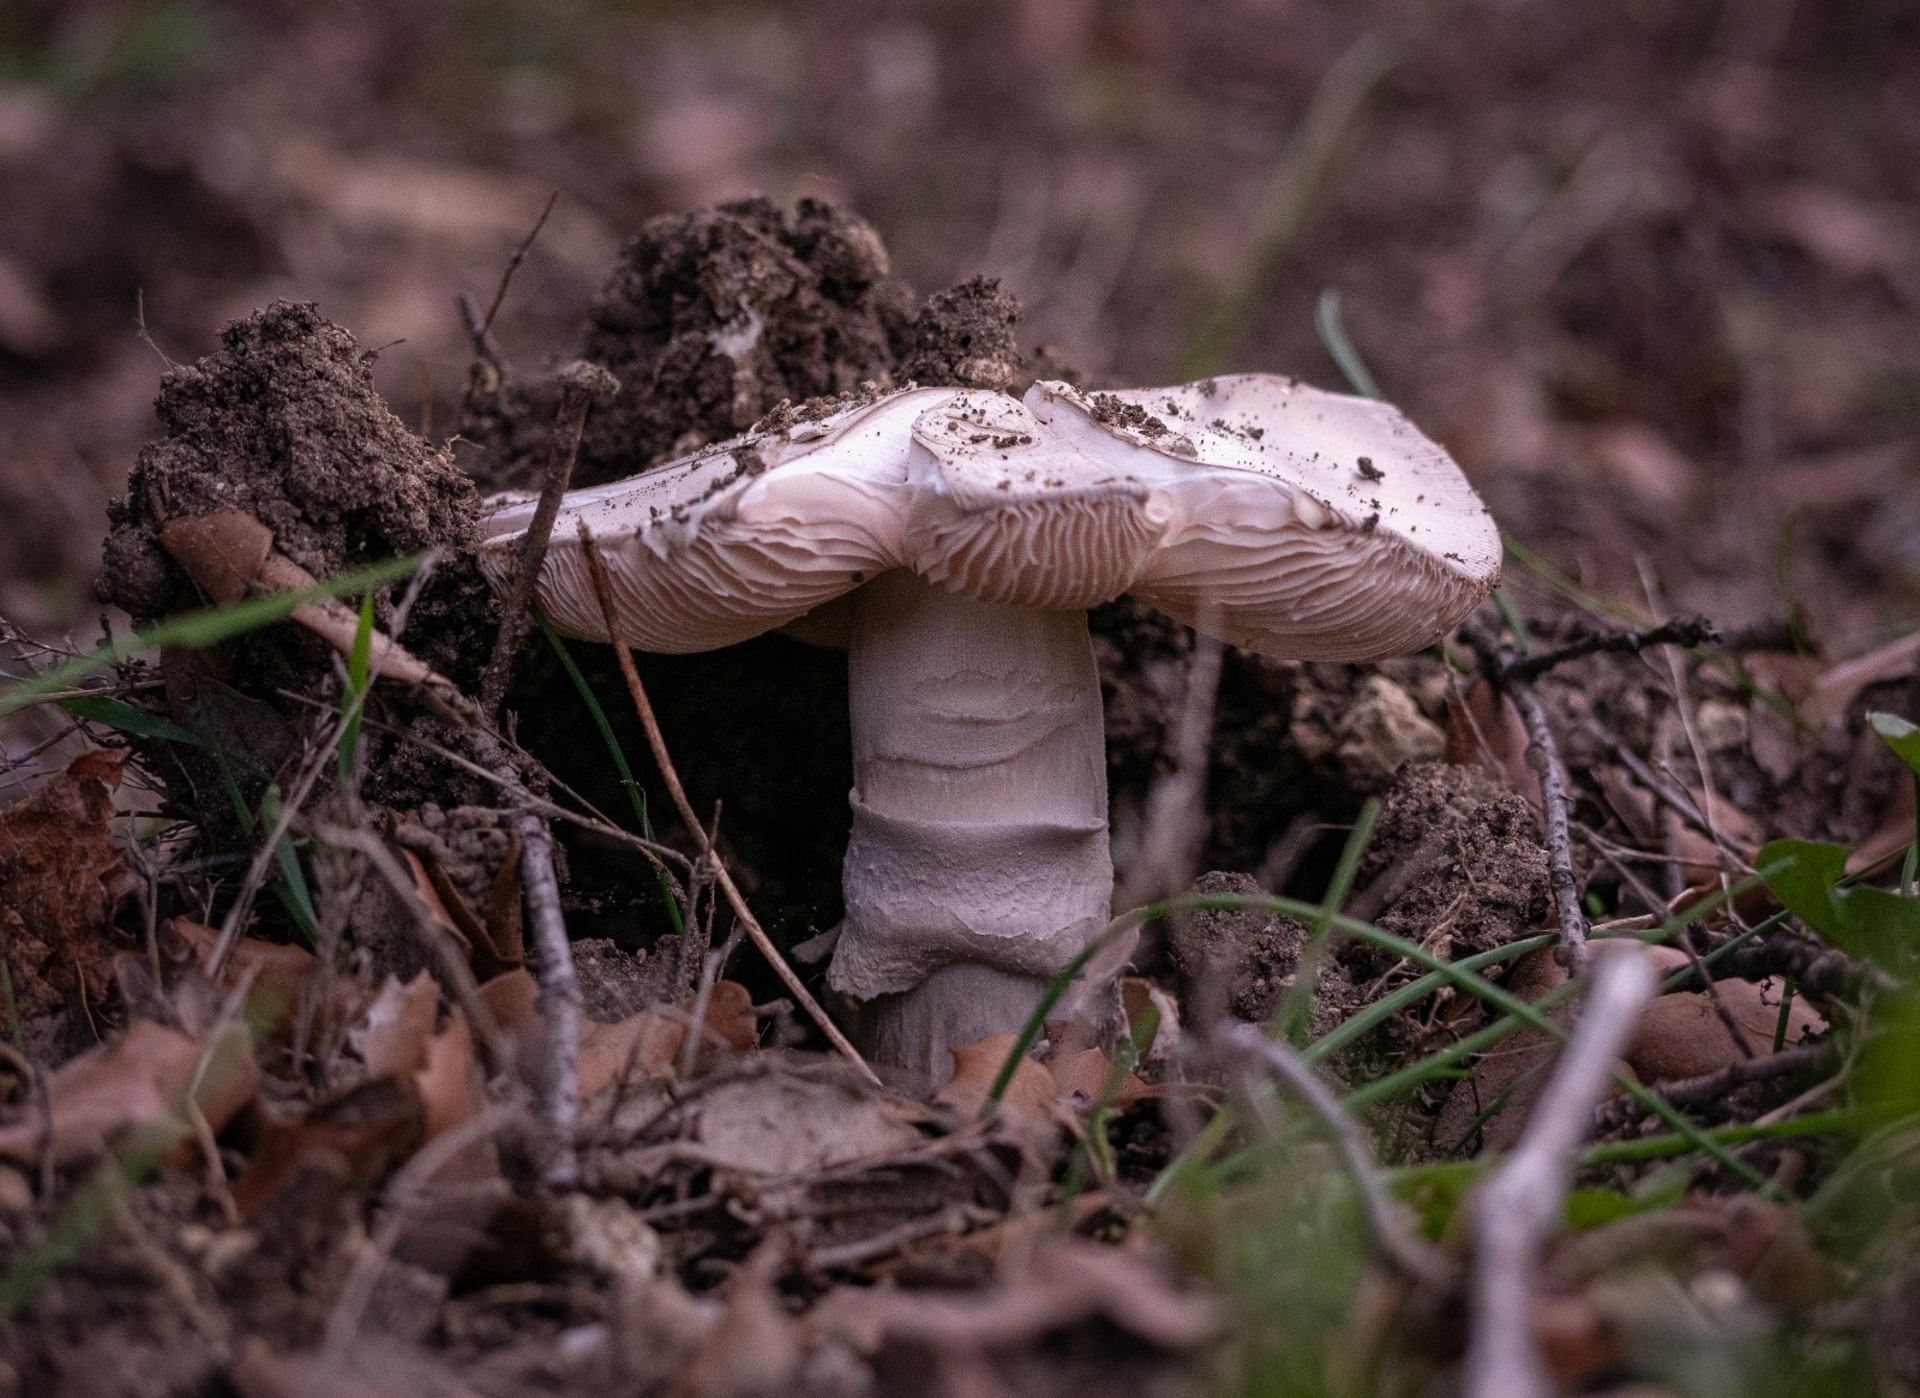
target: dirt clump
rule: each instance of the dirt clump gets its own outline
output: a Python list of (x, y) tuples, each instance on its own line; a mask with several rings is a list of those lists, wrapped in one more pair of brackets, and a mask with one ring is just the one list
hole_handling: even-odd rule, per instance
[[(1182, 1022), (1203, 1032), (1227, 1014), (1242, 1021), (1268, 1022), (1294, 984), (1309, 933), (1305, 923), (1260, 906), (1189, 909), (1170, 921), (1165, 948), (1178, 982)], [(1352, 986), (1343, 968), (1329, 957), (1321, 966), (1309, 1022), (1315, 1037), (1329, 1031), (1352, 1012)], [(1265, 897), (1265, 890), (1248, 874), (1217, 871), (1200, 876), (1186, 892), (1192, 896), (1224, 895)]]
[[(1380, 907), (1371, 920), (1384, 930), (1419, 943), (1440, 957), (1455, 959), (1516, 940), (1538, 928), (1548, 915), (1549, 886), (1546, 861), (1529, 804), (1476, 768), (1425, 762), (1404, 767), (1388, 792), (1356, 878), (1360, 899)], [(1363, 976), (1383, 974), (1394, 959), (1362, 943), (1348, 948), (1349, 963)]]
[[(816, 200), (803, 200), (790, 212), (761, 197), (650, 220), (628, 245), (592, 307), (579, 356), (610, 371), (622, 384), (618, 396), (589, 420), (572, 480), (580, 487), (617, 479), (743, 432), (780, 404), (853, 391), (868, 381), (889, 382), (907, 341), (913, 306), (905, 287), (892, 277), (886, 249), (872, 226)], [(549, 457), (551, 428), (559, 391), (552, 374), (518, 382), (476, 381), (461, 434), (483, 448), (473, 472), (491, 487), (536, 482)]]
[(909, 333), (910, 348), (900, 364), (900, 378), (928, 385), (945, 385), (1014, 392), (1025, 366), (1013, 332), (1019, 316), (1019, 303), (993, 278), (977, 276), (930, 297), (914, 320)]
[[(97, 592), (142, 623), (200, 601), (157, 540), (168, 523), (224, 510), (247, 511), (269, 527), (278, 550), (321, 579), (383, 560), (434, 550), (438, 560), (407, 615), (404, 643), (461, 685), (471, 684), (491, 640), (497, 607), (472, 558), (479, 496), (450, 455), (429, 445), (402, 424), (373, 386), (373, 355), (310, 304), (279, 301), (227, 327), (219, 352), (166, 373), (154, 408), (165, 433), (142, 449), (124, 495), (113, 501)], [(306, 727), (313, 711), (284, 695), (325, 696), (333, 687), (337, 660), (321, 642), (281, 627), (252, 634), (210, 653), (177, 660), (166, 671), (176, 718), (215, 725), (223, 749), (244, 772), (270, 772), (287, 756), (289, 730)], [(428, 774), (416, 758), (401, 767), (372, 762), (370, 786), (394, 797), (445, 792), (446, 774)], [(394, 630), (397, 587), (376, 594), (375, 622)], [(193, 788), (222, 792), (217, 773)]]
[[(613, 402), (590, 417), (572, 478), (576, 487), (616, 480), (740, 434), (787, 407), (906, 383), (1019, 391), (1024, 362), (1014, 339), (1019, 304), (992, 279), (977, 277), (931, 297), (916, 313), (911, 290), (893, 275), (886, 248), (870, 224), (818, 200), (802, 199), (790, 212), (762, 197), (650, 220), (630, 243), (595, 302), (580, 342), (579, 357), (612, 373), (622, 386)], [(483, 362), (474, 371), (461, 436), (481, 449), (469, 469), (489, 488), (537, 484), (549, 460), (560, 389), (554, 372), (521, 379)]]

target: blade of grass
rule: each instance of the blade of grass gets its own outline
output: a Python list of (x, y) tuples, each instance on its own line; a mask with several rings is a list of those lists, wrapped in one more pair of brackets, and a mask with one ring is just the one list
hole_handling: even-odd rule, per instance
[(1312, 920), (1296, 966), (1295, 979), (1277, 1006), (1268, 1028), (1269, 1035), (1302, 1045), (1309, 1031), (1312, 1003), (1317, 993), (1320, 969), (1329, 943), (1334, 919), (1349, 892), (1367, 842), (1379, 814), (1380, 804), (1376, 798), (1368, 798), (1362, 807), (1344, 845), (1316, 916)]
[(1337, 289), (1329, 287), (1322, 290), (1316, 303), (1315, 326), (1322, 344), (1357, 395), (1379, 400), (1383, 395), (1379, 384), (1348, 335), (1344, 323), (1341, 294)]
[[(281, 878), (275, 885), (275, 891), (311, 946), (317, 943), (317, 916), (310, 890), (289, 834), (283, 830), (274, 846), (273, 856)], [(270, 829), (279, 826), (281, 814), (277, 787), (270, 786), (263, 797), (261, 814), (265, 825)]]
[(347, 685), (342, 699), (341, 723), (338, 744), (338, 772), (342, 783), (350, 781), (360, 735), (365, 703), (370, 687), (371, 640), (374, 620), (373, 593), (369, 591), (363, 595), (358, 622), (348, 661)]
[(88, 696), (58, 700), (59, 707), (76, 717), (120, 732), (197, 746), (207, 746), (202, 739), (163, 716), (114, 698)]
[[(632, 804), (639, 833), (650, 842), (655, 839), (646, 804), (644, 793), (634, 775), (609, 719), (568, 648), (536, 603), (530, 610), (535, 622), (576, 689), (592, 718)], [(684, 935), (683, 918), (671, 884), (664, 874), (656, 872), (669, 920), (676, 936)]]
[(173, 646), (192, 649), (213, 645), (282, 620), (306, 603), (363, 591), (408, 576), (422, 564), (423, 555), (385, 561), (347, 572), (309, 588), (249, 598), (225, 607), (206, 609), (171, 618), (8, 685), (0, 697), (0, 718), (73, 686), (95, 669), (123, 661), (147, 650)]
[(981, 1109), (981, 1119), (988, 1119), (994, 1115), (1020, 1064), (1043, 1032), (1047, 1016), (1059, 1002), (1069, 987), (1101, 951), (1137, 924), (1124, 917), (1114, 921), (1063, 969), (1051, 978), (1042, 996), (1017, 1036), (991, 1086)]

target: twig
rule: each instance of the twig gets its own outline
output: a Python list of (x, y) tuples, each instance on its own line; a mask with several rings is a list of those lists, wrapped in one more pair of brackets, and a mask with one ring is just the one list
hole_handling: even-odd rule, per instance
[(1219, 1030), (1223, 1046), (1242, 1058), (1254, 1060), (1280, 1077), (1325, 1128), (1351, 1179), (1377, 1246), (1407, 1277), (1442, 1291), (1452, 1288), (1455, 1268), (1446, 1256), (1418, 1236), (1406, 1212), (1387, 1187), (1359, 1122), (1343, 1109), (1337, 1097), (1291, 1047), (1250, 1024), (1234, 1023)]
[(1479, 1191), (1474, 1214), (1475, 1251), (1470, 1288), (1472, 1323), (1462, 1389), (1467, 1398), (1549, 1398), (1555, 1390), (1530, 1329), (1537, 1269), (1547, 1240), (1559, 1224), (1574, 1151), (1590, 1126), (1594, 1105), (1612, 1075), (1614, 1064), (1658, 978), (1651, 958), (1642, 952), (1623, 952), (1602, 958), (1593, 969), (1593, 983), (1574, 1034), (1560, 1058), (1516, 1150)]
[(1864, 989), (1886, 990), (1893, 987), (1892, 979), (1870, 963), (1858, 961), (1808, 938), (1780, 930), (1729, 951), (1719, 962), (1720, 975), (1758, 982), (1778, 975), (1792, 979), (1803, 995), (1827, 1002), (1852, 1000)]
[(807, 1015), (815, 1022), (836, 1050), (856, 1066), (869, 1081), (879, 1083), (877, 1075), (801, 981), (757, 921), (696, 816), (679, 777), (627, 644), (622, 640), (606, 568), (583, 521), (580, 526), (581, 545), (618, 663), (648, 743), (681, 821), (700, 844), (702, 855), (711, 861), (715, 877), (737, 920)]
[(1511, 661), (1497, 678), (1531, 680), (1566, 662), (1603, 652), (1622, 652), (1633, 655), (1653, 646), (1676, 645), (1689, 648), (1715, 643), (1721, 638), (1718, 629), (1703, 616), (1673, 618), (1654, 627), (1635, 631), (1591, 631), (1558, 648)]
[(1558, 958), (1569, 971), (1578, 975), (1588, 962), (1587, 936), (1589, 923), (1580, 903), (1580, 890), (1573, 868), (1569, 818), (1570, 799), (1562, 766), (1546, 710), (1531, 684), (1523, 680), (1502, 679), (1502, 685), (1519, 712), (1530, 742), (1525, 758), (1541, 783), (1550, 884), (1555, 902), (1559, 927)]
[(559, 192), (556, 188), (551, 194), (536, 222), (511, 255), (503, 271), (493, 297), (484, 315), (478, 313), (473, 299), (462, 292), (459, 302), (475, 354), (497, 375), (500, 370), (500, 358), (490, 336), (491, 327), (503, 303), (511, 282), (547, 222), (557, 203)]
[[(560, 905), (550, 830), (479, 705), (442, 674), (376, 627), (369, 648), (369, 673), (408, 684), (425, 707), (459, 730), (469, 753), (498, 783), (521, 842), (522, 885), (539, 963), (539, 1009), (545, 1022), (544, 1053), (536, 1088), (536, 1106), (549, 1131), (545, 1174), (550, 1183), (564, 1188), (579, 1178), (574, 1134), (578, 1116), (578, 1060), (582, 1001)], [(273, 548), (271, 531), (250, 514), (228, 511), (172, 522), (161, 534), (161, 544), (202, 590), (224, 605), (252, 591), (300, 590), (314, 586), (313, 575)], [(301, 604), (290, 617), (343, 654), (350, 654), (359, 628), (358, 613), (335, 599)], [(224, 955), (238, 929), (225, 926), (214, 954)]]
[(593, 404), (608, 399), (618, 391), (618, 381), (604, 369), (584, 361), (574, 361), (562, 367), (556, 375), (562, 394), (555, 425), (552, 457), (535, 513), (520, 543), (512, 588), (502, 603), (501, 620), (491, 655), (481, 676), (479, 702), (486, 714), (497, 714), (506, 689), (511, 666), (529, 627), (529, 608), (554, 523), (574, 469), (586, 419)]
[[(1708, 1105), (1743, 1087), (1834, 1065), (1839, 1057), (1833, 1046), (1824, 1044), (1787, 1049), (1778, 1053), (1737, 1061), (1718, 1071), (1697, 1076), (1653, 1083), (1650, 1090), (1677, 1107)], [(1643, 1116), (1644, 1108), (1630, 1099), (1623, 1098), (1603, 1108), (1596, 1116), (1596, 1130), (1604, 1132)]]

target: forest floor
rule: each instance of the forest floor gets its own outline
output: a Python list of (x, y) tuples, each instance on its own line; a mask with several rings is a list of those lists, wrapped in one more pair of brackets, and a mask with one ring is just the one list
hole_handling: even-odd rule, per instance
[[(0, 1394), (686, 1393), (1453, 1392), (1530, 1353), (1567, 1392), (1919, 1393), (1920, 901), (1913, 893), (1920, 696), (1920, 28), (1903, 5), (922, 5), (266, 4), (113, 0), (0, 15)], [(866, 383), (1161, 385), (1256, 368), (1383, 393), (1454, 454), (1509, 541), (1503, 589), (1445, 645), (1379, 666), (1300, 664), (1198, 645), (1187, 628), (1125, 601), (1095, 611), (1121, 912), (1153, 903), (1122, 980), (1126, 1031), (1098, 1042), (1064, 1019), (962, 1052), (948, 1081), (868, 1073), (822, 1032), (848, 1015), (794, 948), (838, 922), (850, 766), (844, 657), (776, 635), (703, 656), (638, 657), (659, 743), (637, 716), (612, 649), (530, 631), (484, 703), (502, 610), (474, 561), (481, 498), (571, 463), (575, 485), (619, 478)], [(1665, 992), (1642, 1008), (1611, 953), (1573, 983), (1553, 947), (1582, 924), (1596, 949), (1643, 942)], [(585, 1015), (573, 1068), (537, 943), (556, 913), (570, 935)], [(614, 376), (572, 444), (573, 360)], [(1154, 797), (1182, 785), (1206, 797), (1169, 842)], [(745, 929), (750, 919), (824, 1007), (817, 1017)], [(437, 675), (394, 677), (390, 637)]]

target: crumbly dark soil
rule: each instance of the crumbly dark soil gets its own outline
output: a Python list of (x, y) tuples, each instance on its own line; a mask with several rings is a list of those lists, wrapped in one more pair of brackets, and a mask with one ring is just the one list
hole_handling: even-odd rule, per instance
[[(1191, 909), (1168, 923), (1166, 954), (1177, 980), (1183, 1024), (1205, 1025), (1217, 1022), (1224, 1013), (1240, 1020), (1264, 1024), (1270, 1020), (1295, 982), (1309, 931), (1303, 922), (1262, 908)], [(1344, 966), (1329, 958), (1320, 965), (1309, 1025), (1317, 1038), (1347, 1018), (1358, 1005)], [(1203, 875), (1186, 890), (1192, 895), (1262, 896), (1267, 890), (1245, 873), (1217, 871)]]
[[(140, 623), (201, 602), (156, 540), (168, 522), (228, 509), (250, 512), (273, 531), (275, 547), (318, 577), (432, 549), (438, 561), (409, 612), (403, 639), (409, 647), (463, 685), (471, 685), (487, 652), (497, 608), (471, 557), (478, 493), (447, 452), (434, 449), (401, 422), (373, 386), (372, 355), (310, 304), (277, 302), (226, 329), (219, 352), (165, 374), (154, 408), (164, 434), (142, 450), (124, 495), (112, 503), (97, 589)], [(334, 656), (320, 642), (285, 626), (247, 637), (206, 657), (177, 660), (170, 695), (178, 717), (215, 733), (244, 773), (272, 772), (315, 716), (299, 699), (323, 699), (336, 689)], [(370, 764), (370, 792), (406, 806), (471, 787), (414, 752)], [(376, 620), (391, 627), (399, 589), (386, 588), (376, 602)], [(188, 770), (190, 789), (221, 791), (217, 775)]]
[[(1356, 880), (1361, 897), (1383, 902), (1374, 923), (1445, 958), (1455, 959), (1521, 938), (1542, 925), (1548, 914), (1549, 891), (1546, 860), (1531, 807), (1477, 767), (1418, 762), (1404, 768), (1387, 792)], [(1394, 958), (1362, 945), (1351, 945), (1346, 955), (1358, 974), (1374, 977), (1392, 966)]]
[[(588, 422), (573, 478), (579, 486), (617, 479), (747, 430), (784, 403), (793, 404), (912, 380), (931, 385), (1013, 387), (1023, 365), (1012, 331), (1019, 307), (993, 280), (978, 278), (936, 295), (916, 312), (912, 294), (892, 272), (886, 248), (872, 225), (817, 200), (803, 199), (790, 211), (757, 197), (650, 221), (630, 243), (597, 298), (580, 343), (579, 357), (611, 371), (621, 385), (619, 395)], [(551, 375), (502, 379), (480, 367), (470, 393), (462, 436), (479, 448), (469, 467), (488, 486), (537, 485), (551, 456), (551, 427), (559, 390)]]

